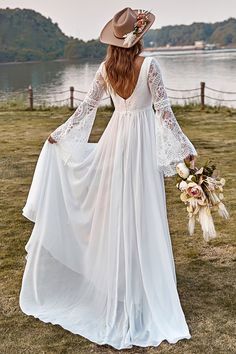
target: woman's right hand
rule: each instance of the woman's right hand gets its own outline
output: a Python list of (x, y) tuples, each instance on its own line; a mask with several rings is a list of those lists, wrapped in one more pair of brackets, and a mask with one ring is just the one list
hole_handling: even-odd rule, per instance
[(54, 144), (52, 143), (57, 143), (57, 141), (52, 138), (51, 135), (50, 135), (47, 140), (51, 143)]

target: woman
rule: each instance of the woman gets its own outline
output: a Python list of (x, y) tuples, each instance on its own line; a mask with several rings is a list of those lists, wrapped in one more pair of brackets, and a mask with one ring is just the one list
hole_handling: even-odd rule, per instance
[[(180, 339), (191, 338), (178, 295), (174, 261), (168, 225), (163, 177), (175, 174), (175, 165), (182, 160), (192, 160), (197, 153), (193, 145), (182, 131), (173, 113), (164, 87), (158, 62), (155, 58), (142, 56), (142, 38), (156, 18), (152, 13), (125, 8), (117, 13), (105, 26), (100, 35), (100, 41), (109, 44), (106, 60), (101, 63), (86, 96), (73, 115), (53, 132), (45, 142), (38, 160), (23, 215), (35, 223), (31, 236), (26, 246), (27, 260), (20, 297), (20, 305), (23, 312), (47, 322), (60, 325), (71, 332), (81, 335), (99, 344), (108, 344), (117, 349), (130, 348), (134, 345), (143, 347), (157, 346), (164, 340), (174, 344)], [(98, 143), (88, 143), (97, 108), (104, 92), (108, 92), (114, 101), (115, 109), (109, 122)]]

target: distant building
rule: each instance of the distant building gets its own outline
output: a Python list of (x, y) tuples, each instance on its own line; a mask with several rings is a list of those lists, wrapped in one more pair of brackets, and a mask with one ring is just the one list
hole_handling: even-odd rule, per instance
[(218, 48), (218, 45), (214, 43), (212, 44), (206, 43), (208, 44), (206, 44), (204, 49), (207, 50), (213, 50)]
[(204, 49), (205, 47), (205, 41), (195, 41), (194, 45), (195, 49)]
[(150, 47), (154, 47), (155, 43), (154, 41), (150, 41), (149, 44)]

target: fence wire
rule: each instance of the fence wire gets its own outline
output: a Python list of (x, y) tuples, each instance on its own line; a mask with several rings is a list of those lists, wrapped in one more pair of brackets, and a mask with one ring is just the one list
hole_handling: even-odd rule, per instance
[[(29, 93), (28, 98), (29, 102), (33, 99), (33, 104), (38, 105), (42, 104), (47, 105), (45, 104), (51, 105), (64, 102), (70, 103), (70, 105), (72, 101), (72, 107), (74, 102), (83, 102), (83, 99), (72, 95), (74, 93), (87, 94), (87, 91), (84, 91), (75, 89), (71, 89), (53, 92), (53, 95), (57, 95), (64, 94), (70, 92), (72, 96), (65, 98), (56, 100), (52, 100), (52, 96), (46, 95), (44, 100), (41, 98), (43, 97), (36, 92), (34, 95), (33, 89), (30, 85), (29, 88), (15, 91), (10, 93), (11, 92), (0, 92), (0, 104), (6, 103), (11, 99), (16, 99), (17, 95), (24, 94), (31, 92), (31, 97)], [(180, 92), (178, 93), (185, 92), (183, 93), (192, 92), (199, 92), (198, 94), (184, 97), (168, 96), (171, 100), (187, 100), (201, 98), (201, 102), (204, 106), (204, 98), (221, 102), (236, 102), (236, 97), (232, 99), (226, 98), (213, 97), (210, 95), (206, 94), (206, 90), (218, 93), (232, 95), (236, 95), (236, 91), (225, 91), (216, 89), (205, 85), (202, 92), (201, 88), (181, 89), (166, 87), (166, 90), (172, 92)], [(107, 96), (103, 98), (102, 97), (101, 102), (112, 98), (109, 96)], [(26, 102), (26, 97), (24, 97), (24, 98)], [(47, 101), (50, 100), (50, 102)]]
[(205, 87), (205, 88), (212, 91), (221, 93), (226, 94), (236, 94), (236, 92), (230, 91), (226, 92), (228, 91), (223, 91), (219, 90), (206, 86)]
[(206, 95), (205, 96), (206, 98), (219, 101), (234, 102), (236, 102), (236, 98), (234, 99), (224, 99), (213, 97)]
[(65, 90), (63, 91), (59, 91), (54, 94), (63, 94), (71, 91), (69, 90)]
[(178, 92), (184, 92), (195, 91), (199, 91), (199, 88), (187, 89), (175, 89), (166, 87), (165, 86), (166, 90)]
[(195, 95), (195, 96), (180, 97), (177, 97), (167, 96), (171, 99), (179, 99), (177, 100), (182, 99), (180, 100), (189, 99), (198, 98), (202, 96), (198, 95)]
[(87, 91), (75, 90), (73, 91), (75, 92), (85, 94), (87, 93)]

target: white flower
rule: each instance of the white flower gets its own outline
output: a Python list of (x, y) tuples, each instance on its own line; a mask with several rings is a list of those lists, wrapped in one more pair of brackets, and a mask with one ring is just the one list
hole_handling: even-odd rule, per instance
[(176, 170), (178, 174), (181, 178), (185, 179), (189, 176), (189, 172), (190, 173), (188, 168), (184, 162), (181, 162), (177, 164), (176, 169)]
[(185, 181), (181, 181), (179, 184), (178, 188), (182, 191), (186, 189), (188, 185)]

